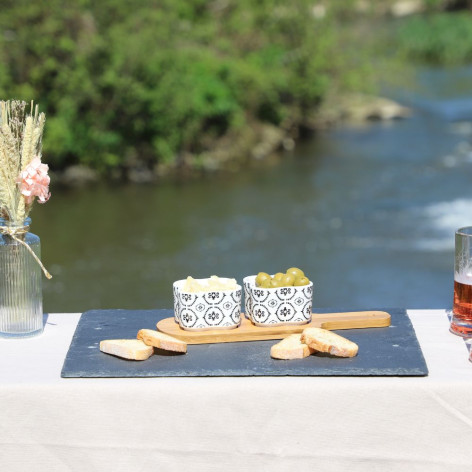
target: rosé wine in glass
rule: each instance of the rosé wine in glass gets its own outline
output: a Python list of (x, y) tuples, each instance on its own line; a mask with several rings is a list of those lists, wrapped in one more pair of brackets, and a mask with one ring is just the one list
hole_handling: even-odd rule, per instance
[(472, 227), (465, 227), (456, 231), (455, 240), (455, 261), (454, 284), (453, 310), (450, 331), (453, 333), (463, 337), (472, 337)]

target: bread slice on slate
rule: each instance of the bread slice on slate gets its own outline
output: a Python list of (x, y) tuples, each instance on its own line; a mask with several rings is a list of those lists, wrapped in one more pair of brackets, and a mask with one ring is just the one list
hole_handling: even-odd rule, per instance
[(114, 340), (104, 340), (100, 342), (100, 350), (105, 353), (132, 360), (146, 360), (153, 354), (154, 350), (152, 347), (147, 345), (142, 341), (135, 339), (116, 339)]
[(306, 328), (301, 335), (301, 340), (311, 348), (320, 352), (325, 352), (335, 356), (344, 357), (353, 357), (357, 355), (358, 349), (357, 345), (349, 340), (330, 331), (320, 328)]
[(305, 358), (315, 351), (301, 341), (301, 334), (295, 334), (289, 336), (278, 343), (272, 346), (270, 352), (271, 357), (278, 359), (283, 359), (287, 360), (294, 359), (298, 359)]
[(137, 335), (137, 339), (142, 340), (146, 344), (158, 348), (169, 351), (180, 352), (185, 353), (187, 350), (187, 343), (184, 342), (173, 337), (160, 332), (148, 329), (141, 329)]

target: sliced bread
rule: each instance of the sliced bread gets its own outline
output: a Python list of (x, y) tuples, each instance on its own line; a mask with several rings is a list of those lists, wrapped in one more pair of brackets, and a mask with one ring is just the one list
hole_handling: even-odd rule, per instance
[(315, 351), (301, 341), (301, 334), (295, 334), (289, 336), (278, 343), (272, 346), (270, 352), (271, 357), (278, 359), (283, 359), (287, 360), (294, 359), (298, 359), (305, 358)]
[(141, 340), (146, 344), (158, 348), (169, 351), (180, 352), (185, 353), (187, 350), (187, 343), (184, 342), (173, 337), (160, 332), (148, 329), (141, 329), (137, 335), (137, 339)]
[(135, 339), (116, 339), (114, 340), (104, 340), (100, 342), (100, 350), (105, 353), (132, 360), (146, 360), (153, 354), (154, 350), (152, 347), (147, 345), (142, 341)]
[(306, 328), (301, 335), (301, 341), (303, 342), (313, 349), (320, 352), (325, 352), (335, 356), (344, 357), (353, 357), (357, 355), (358, 349), (357, 345), (349, 340), (330, 331), (320, 328)]

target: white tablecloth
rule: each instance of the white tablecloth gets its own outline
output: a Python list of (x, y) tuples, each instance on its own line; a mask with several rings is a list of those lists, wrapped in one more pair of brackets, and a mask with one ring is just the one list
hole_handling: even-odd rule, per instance
[(341, 377), (168, 378), (116, 379), (60, 379), (62, 365), (80, 314), (50, 314), (43, 336), (23, 340), (0, 340), (0, 472), (108, 471), (255, 471), (317, 470), (322, 471), (383, 471), (463, 471), (470, 466), (472, 457), (472, 364), (468, 360), (468, 346), (462, 339), (448, 333), (448, 318), (443, 310), (417, 310), (409, 312), (429, 368), (429, 376), (423, 378)]

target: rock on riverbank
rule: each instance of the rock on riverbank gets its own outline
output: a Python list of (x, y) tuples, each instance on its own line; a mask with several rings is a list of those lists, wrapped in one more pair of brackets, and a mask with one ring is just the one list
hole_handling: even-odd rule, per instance
[(371, 121), (388, 121), (408, 118), (412, 114), (412, 110), (388, 98), (355, 94), (342, 97), (338, 97), (334, 103), (328, 100), (321, 109), (318, 118), (320, 125), (332, 125), (341, 122), (361, 123)]

